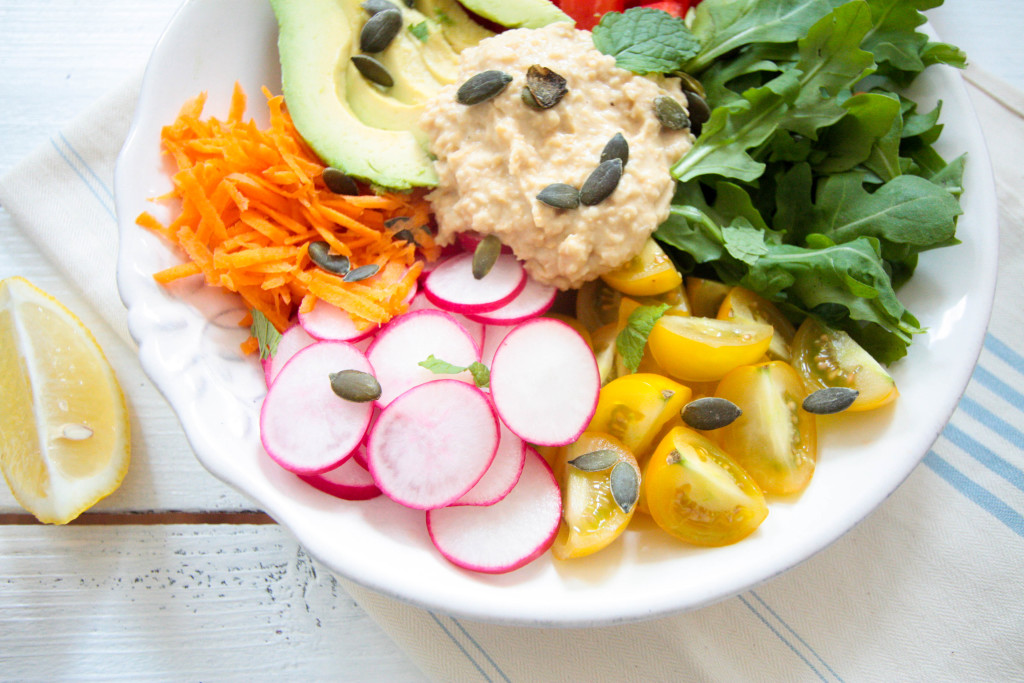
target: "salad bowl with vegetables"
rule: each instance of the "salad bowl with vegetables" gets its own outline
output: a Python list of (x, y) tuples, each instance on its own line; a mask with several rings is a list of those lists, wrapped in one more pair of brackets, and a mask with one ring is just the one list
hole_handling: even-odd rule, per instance
[[(201, 463), (288, 528), (311, 554), (344, 578), (413, 605), (500, 623), (576, 626), (621, 623), (696, 608), (737, 593), (793, 567), (836, 540), (885, 500), (917, 464), (950, 416), (977, 358), (991, 304), (996, 254), (994, 197), (980, 130), (954, 68), (960, 53), (923, 35), (918, 4), (829, 0), (706, 0), (682, 23), (665, 23), (684, 3), (660, 3), (586, 23), (599, 4), (561, 4), (619, 69), (674, 83), (692, 135), (690, 150), (666, 169), (674, 188), (668, 215), (634, 258), (567, 293), (537, 280), (499, 240), (467, 232), (442, 256), (425, 191), (391, 186), (330, 151), (290, 101), (287, 61), (282, 103), (278, 21), (269, 2), (186, 1), (155, 50), (115, 179), (121, 242), (117, 279), (143, 365), (177, 413)], [(245, 132), (245, 143), (280, 155), (289, 165), (260, 176), (270, 183), (307, 175), (306, 209), (366, 235), (347, 243), (330, 230), (273, 243), (293, 261), (252, 280), (253, 264), (272, 247), (261, 242), (227, 254), (225, 241), (238, 237), (212, 213), (238, 199), (200, 192), (205, 176), (182, 180), (215, 136), (190, 137), (203, 126)], [(531, 107), (568, 105), (573, 99), (549, 75), (540, 88), (484, 83), (470, 107), (497, 106), (507, 95)], [(263, 181), (237, 181), (252, 202), (243, 222), (268, 240), (285, 224), (253, 213)], [(585, 183), (553, 175), (550, 212), (567, 212)], [(196, 237), (221, 248), (214, 288)], [(425, 18), (399, 43), (433, 47)], [(294, 310), (260, 309), (269, 291), (294, 298)], [(586, 163), (631, 168), (607, 135), (609, 154)], [(678, 492), (697, 481), (710, 499), (682, 504)], [(435, 183), (409, 155), (411, 187)], [(395, 58), (373, 44), (366, 54), (387, 70)], [(489, 32), (510, 18), (477, 9)], [(185, 234), (175, 221), (192, 210), (198, 218)], [(430, 19), (437, 2), (408, 8)], [(185, 102), (193, 102), (188, 125), (179, 125)], [(359, 23), (386, 11), (362, 8)], [(707, 517), (723, 499), (727, 513)]]

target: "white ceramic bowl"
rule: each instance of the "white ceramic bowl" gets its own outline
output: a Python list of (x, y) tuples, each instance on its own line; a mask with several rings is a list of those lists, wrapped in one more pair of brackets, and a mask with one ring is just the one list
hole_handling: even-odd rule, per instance
[(238, 348), (246, 333), (236, 326), (244, 313), (240, 300), (201, 285), (194, 277), (168, 291), (154, 282), (151, 274), (181, 260), (170, 246), (133, 223), (143, 209), (169, 219), (169, 211), (146, 200), (169, 190), (168, 165), (159, 152), (159, 127), (172, 121), (184, 100), (208, 90), (207, 114), (225, 116), (233, 83), (240, 82), (250, 97), (250, 112), (265, 123), (261, 86), (279, 91), (276, 27), (268, 3), (245, 0), (195, 0), (183, 5), (157, 46), (148, 67), (132, 130), (121, 154), (115, 180), (120, 236), (118, 283), (145, 370), (174, 407), (200, 462), (213, 474), (244, 493), (289, 530), (312, 555), (340, 575), (376, 591), (416, 605), (474, 619), (517, 624), (579, 626), (620, 623), (696, 608), (741, 592), (796, 565), (837, 539), (885, 500), (919, 462), (953, 412), (977, 359), (990, 310), (995, 280), (997, 235), (994, 190), (982, 135), (958, 74), (947, 68), (930, 68), (914, 88), (925, 112), (941, 97), (946, 125), (941, 150), (948, 158), (969, 152), (958, 246), (924, 254), (916, 275), (900, 296), (930, 332), (916, 340), (908, 357), (891, 368), (902, 394), (893, 407), (868, 414), (850, 414), (828, 419), (822, 433), (819, 463), (812, 485), (796, 500), (772, 503), (767, 520), (753, 536), (729, 548), (699, 549), (682, 545), (640, 519), (611, 548), (583, 561), (557, 563), (548, 555), (518, 571), (496, 576), (473, 574), (452, 566), (434, 550), (425, 532), (424, 515), (381, 499), (353, 504), (321, 494), (274, 464), (260, 448), (257, 430), (258, 409), (265, 390), (258, 361), (241, 355)]

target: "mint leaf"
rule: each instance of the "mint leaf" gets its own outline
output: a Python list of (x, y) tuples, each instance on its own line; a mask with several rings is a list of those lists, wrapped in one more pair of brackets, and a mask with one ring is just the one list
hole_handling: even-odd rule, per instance
[(672, 73), (681, 69), (684, 62), (697, 53), (699, 44), (683, 21), (660, 10), (645, 8), (632, 8), (623, 13), (607, 12), (592, 32), (594, 45), (602, 53), (615, 57), (617, 66), (638, 74), (659, 73)]
[(260, 359), (266, 359), (271, 357), (276, 353), (277, 347), (282, 335), (263, 313), (255, 309), (251, 309), (252, 320), (250, 328), (250, 332), (256, 339), (259, 345)]
[(408, 29), (412, 35), (422, 42), (426, 42), (429, 38), (429, 28), (426, 20), (418, 23), (410, 25)]
[(759, 257), (768, 253), (768, 248), (765, 242), (765, 233), (751, 225), (746, 219), (738, 218), (731, 225), (723, 228), (722, 233), (725, 240), (725, 248), (731, 257), (750, 266), (755, 265)]
[(668, 303), (648, 306), (640, 306), (631, 313), (625, 327), (621, 330), (616, 339), (616, 347), (626, 366), (633, 372), (639, 367), (648, 338), (655, 323), (670, 307)]
[(489, 370), (485, 365), (477, 361), (473, 362), (470, 366), (459, 366), (437, 358), (432, 353), (426, 360), (418, 363), (418, 365), (427, 369), (436, 374), (457, 374), (468, 371), (470, 372), (474, 379), (476, 386), (480, 388), (485, 388), (489, 386)]

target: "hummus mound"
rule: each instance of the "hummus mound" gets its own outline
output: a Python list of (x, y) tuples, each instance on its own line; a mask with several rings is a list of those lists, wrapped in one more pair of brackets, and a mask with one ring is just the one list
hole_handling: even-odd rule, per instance
[[(664, 130), (654, 115), (653, 100), (660, 95), (675, 97), (685, 109), (686, 99), (678, 86), (664, 79), (642, 77), (615, 66), (615, 59), (594, 49), (590, 32), (580, 31), (565, 22), (538, 29), (514, 29), (487, 39), (461, 53), (459, 78), (428, 101), (420, 122), (436, 160), (439, 185), (429, 196), (437, 216), (440, 244), (448, 244), (458, 232), (471, 231), (484, 235), (493, 234), (510, 247), (537, 281), (564, 289), (573, 288), (623, 264), (640, 251), (650, 234), (667, 216), (675, 185), (668, 168), (690, 149), (693, 138), (688, 130)], [(563, 182), (579, 188), (597, 166), (605, 144), (620, 131), (630, 145), (623, 177), (610, 197), (596, 205), (563, 210), (549, 207), (535, 199), (545, 186)], [(556, 106), (540, 111), (527, 107), (520, 97), (530, 65), (547, 67), (567, 79), (568, 92)], [(514, 77), (499, 96), (478, 105), (464, 106), (455, 101), (455, 90), (471, 76), (494, 68)]]

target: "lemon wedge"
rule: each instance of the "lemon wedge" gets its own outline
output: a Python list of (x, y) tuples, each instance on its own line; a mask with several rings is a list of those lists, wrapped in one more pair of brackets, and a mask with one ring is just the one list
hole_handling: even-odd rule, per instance
[(130, 430), (126, 401), (113, 371), (92, 334), (75, 315), (54, 298), (21, 277), (13, 277), (0, 281), (0, 467), (16, 500), (43, 523), (65, 524), (118, 488), (129, 466)]

